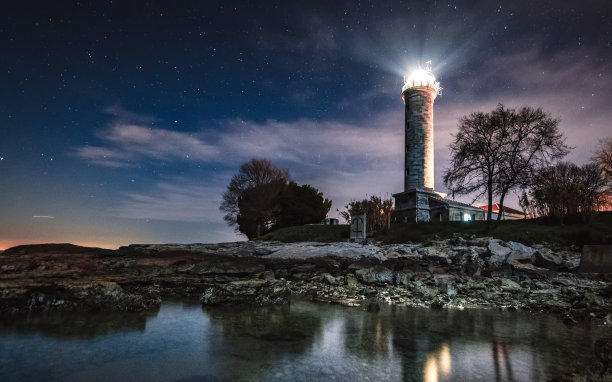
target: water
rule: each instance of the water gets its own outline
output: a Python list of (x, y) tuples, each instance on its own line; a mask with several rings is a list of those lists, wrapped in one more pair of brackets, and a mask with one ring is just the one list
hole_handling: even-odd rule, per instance
[(283, 381), (419, 381), (432, 382), (455, 381), (545, 381), (560, 372), (572, 370), (588, 361), (592, 353), (592, 342), (604, 335), (603, 329), (586, 325), (569, 328), (553, 317), (522, 312), (504, 312), (496, 310), (435, 310), (385, 306), (377, 314), (358, 309), (296, 301), (291, 306), (263, 308), (203, 308), (197, 305), (166, 301), (156, 312), (138, 313), (36, 315), (25, 318), (0, 320), (0, 381)]

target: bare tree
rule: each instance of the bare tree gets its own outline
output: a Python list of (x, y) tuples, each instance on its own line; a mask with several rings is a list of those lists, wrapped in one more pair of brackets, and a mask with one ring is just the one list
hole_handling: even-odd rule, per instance
[(608, 178), (612, 181), (612, 137), (604, 139), (600, 141), (600, 147), (595, 154), (592, 160), (599, 165), (605, 173)]
[(496, 109), (488, 113), (474, 113), (460, 119), (459, 130), (450, 146), (451, 152), (451, 165), (444, 172), (444, 182), (453, 195), (470, 194), (474, 195), (474, 200), (486, 195), (488, 204), (487, 221), (491, 221), (493, 197), (500, 196), (500, 210), (509, 191), (519, 187), (525, 187), (535, 170), (565, 156), (570, 148), (565, 145), (563, 136), (558, 129), (558, 120), (552, 118), (539, 108), (523, 107), (519, 110), (505, 108), (501, 103)]
[(366, 232), (375, 232), (386, 228), (386, 229), (390, 228), (391, 215), (393, 208), (393, 203), (391, 199), (386, 199), (376, 196), (371, 196), (370, 199), (365, 199), (361, 201), (352, 201), (344, 207), (347, 209), (338, 213), (350, 224), (350, 218), (352, 214), (361, 213), (366, 213)]
[[(223, 201), (219, 209), (225, 213), (224, 219), (230, 226), (234, 226), (238, 225), (237, 230), (240, 230), (240, 222), (241, 204), (244, 211), (248, 211), (247, 216), (242, 217), (243, 223), (245, 219), (253, 221), (256, 227), (256, 236), (258, 237), (265, 222), (268, 216), (274, 212), (274, 207), (269, 205), (269, 201), (274, 199), (267, 196), (266, 192), (278, 188), (271, 185), (280, 183), (285, 184), (291, 179), (287, 170), (278, 168), (271, 163), (268, 159), (253, 159), (249, 162), (242, 164), (238, 173), (233, 176), (227, 189), (223, 195)], [(267, 186), (265, 191), (254, 191), (253, 189), (262, 186)], [(252, 202), (247, 207), (242, 199), (245, 197)]]
[(462, 117), (459, 122), (459, 130), (454, 137), (454, 141), (450, 144), (451, 160), (450, 167), (445, 170), (443, 178), (445, 186), (451, 191), (452, 196), (457, 195), (475, 194), (474, 201), (486, 194), (488, 202), (487, 222), (491, 220), (493, 195), (496, 175), (499, 170), (500, 163), (502, 159), (503, 144), (508, 134), (507, 124), (502, 119), (493, 124), (491, 113), (475, 112), (467, 116)]
[(572, 163), (562, 162), (553, 166), (545, 167), (536, 171), (532, 180), (529, 195), (523, 194), (522, 199), (538, 216), (546, 216), (562, 224), (568, 218), (580, 217), (584, 221), (588, 221), (594, 212), (599, 210), (605, 202), (608, 192), (604, 176), (600, 168), (593, 162), (580, 167)]
[[(508, 132), (502, 145), (500, 166), (495, 180), (495, 194), (499, 196), (499, 209), (503, 210), (504, 201), (509, 191), (519, 187), (527, 188), (536, 169), (548, 166), (553, 162), (563, 158), (569, 151), (569, 147), (565, 145), (563, 135), (558, 129), (559, 120), (551, 117), (540, 108), (535, 109), (528, 106), (523, 107), (517, 111), (513, 109), (507, 109), (501, 104), (491, 113), (493, 125)], [(501, 220), (501, 212), (496, 219)]]

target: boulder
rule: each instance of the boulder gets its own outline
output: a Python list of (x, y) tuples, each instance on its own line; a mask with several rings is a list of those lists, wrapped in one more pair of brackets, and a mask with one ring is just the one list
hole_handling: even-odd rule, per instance
[(534, 265), (557, 271), (564, 268), (564, 260), (562, 256), (558, 254), (547, 248), (540, 248), (535, 253), (535, 258)]
[(533, 248), (525, 245), (521, 243), (510, 241), (506, 242), (504, 245), (513, 251), (515, 251), (527, 253), (531, 253), (531, 254), (535, 253), (536, 249)]
[(288, 304), (290, 300), (290, 292), (284, 283), (261, 280), (242, 280), (240, 281), (235, 281), (225, 284), (220, 284), (207, 288), (201, 296), (200, 301), (203, 305), (239, 305), (260, 306)]
[(488, 244), (488, 248), (491, 255), (487, 260), (487, 263), (492, 267), (499, 267), (505, 262), (507, 257), (513, 251), (509, 248), (501, 245), (502, 241), (495, 239), (491, 239)]
[(536, 251), (536, 249), (529, 247), (517, 242), (510, 241), (505, 244), (511, 251), (506, 260), (507, 263), (511, 263), (512, 261), (525, 262), (529, 262), (533, 263), (534, 259), (534, 255)]

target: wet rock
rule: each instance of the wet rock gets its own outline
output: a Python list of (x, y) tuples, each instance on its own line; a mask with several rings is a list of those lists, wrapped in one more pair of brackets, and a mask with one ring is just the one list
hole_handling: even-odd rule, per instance
[(398, 271), (394, 273), (394, 277), (393, 282), (396, 285), (407, 285), (409, 284), (412, 277), (414, 276), (414, 272), (413, 272), (409, 270), (401, 270), (403, 271)]
[(335, 277), (328, 273), (323, 273), (321, 276), (326, 283), (330, 285), (338, 285), (339, 283), (337, 279)]
[(601, 296), (591, 291), (589, 291), (585, 293), (582, 299), (579, 304), (576, 305), (580, 307), (585, 307), (602, 306), (605, 304), (604, 301)]
[(506, 278), (503, 278), (499, 280), (501, 289), (507, 291), (518, 291), (522, 290), (521, 286), (517, 283), (511, 280)]
[(380, 266), (375, 267), (358, 269), (355, 273), (355, 275), (359, 281), (367, 284), (380, 283), (393, 283), (393, 273), (390, 269)]
[(263, 280), (245, 280), (243, 281), (234, 281), (227, 284), (223, 284), (217, 285), (207, 288), (201, 296), (200, 300), (203, 305), (241, 305), (260, 306), (288, 304), (290, 300), (290, 291), (283, 283), (277, 282), (271, 282)]
[(412, 285), (413, 289), (413, 294), (416, 296), (427, 298), (432, 298), (439, 294), (440, 292), (438, 288), (426, 286), (421, 282), (417, 282)]
[(254, 250), (254, 254), (257, 256), (266, 256), (272, 253), (273, 251), (267, 248), (255, 248)]
[(267, 270), (263, 272), (261, 277), (263, 280), (270, 281), (274, 281), (275, 279), (275, 275), (273, 271)]
[(347, 287), (349, 287), (353, 288), (358, 286), (359, 284), (359, 283), (356, 277), (352, 274), (348, 274), (345, 278), (345, 283)]

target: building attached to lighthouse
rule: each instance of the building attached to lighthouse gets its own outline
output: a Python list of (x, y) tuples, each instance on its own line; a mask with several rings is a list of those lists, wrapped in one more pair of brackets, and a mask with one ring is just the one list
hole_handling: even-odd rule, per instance
[(395, 211), (393, 217), (394, 221), (419, 222), (457, 220), (484, 220), (484, 214), (480, 208), (445, 199), (445, 194), (434, 192), (434, 100), (440, 93), (442, 88), (429, 67), (414, 70), (404, 81), (402, 92), (405, 108), (405, 145), (404, 178), (404, 191), (393, 195), (395, 199)]

